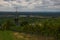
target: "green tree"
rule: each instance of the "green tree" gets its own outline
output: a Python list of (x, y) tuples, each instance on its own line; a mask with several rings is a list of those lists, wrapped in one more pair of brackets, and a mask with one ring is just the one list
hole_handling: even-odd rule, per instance
[(5, 21), (2, 25), (2, 30), (6, 30), (10, 28), (11, 24), (9, 20)]

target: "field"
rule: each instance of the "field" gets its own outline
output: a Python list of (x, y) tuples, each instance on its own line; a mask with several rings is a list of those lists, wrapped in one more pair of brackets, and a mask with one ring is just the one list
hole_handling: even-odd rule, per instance
[(48, 19), (40, 18), (35, 18), (31, 17), (33, 18), (29, 17), (25, 17), (27, 18), (22, 17), (20, 19), (19, 17), (18, 24), (17, 26), (15, 19), (14, 21), (14, 18), (1, 18), (0, 21), (0, 40), (60, 40), (60, 18), (46, 18)]

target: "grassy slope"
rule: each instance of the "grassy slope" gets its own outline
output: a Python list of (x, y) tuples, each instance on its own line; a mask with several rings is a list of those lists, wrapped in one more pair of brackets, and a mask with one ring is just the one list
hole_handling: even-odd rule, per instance
[(0, 31), (0, 40), (13, 40), (12, 32), (10, 31)]
[(21, 38), (18, 39), (14, 36), (12, 31), (0, 31), (0, 40), (25, 40)]
[[(5, 31), (0, 31), (0, 40), (46, 40), (46, 37), (43, 36), (35, 36), (36, 35), (24, 34), (24, 33), (18, 33), (18, 32), (7, 31), (5, 30)], [(50, 37), (47, 37), (47, 40), (54, 40), (52, 37), (51, 38)], [(51, 39), (52, 38), (52, 39)]]

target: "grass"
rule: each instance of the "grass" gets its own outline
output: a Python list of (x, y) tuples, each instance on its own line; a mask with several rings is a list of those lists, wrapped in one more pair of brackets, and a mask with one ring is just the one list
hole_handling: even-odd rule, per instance
[[(18, 35), (13, 35), (16, 33), (11, 31), (5, 31), (7, 30), (3, 31), (0, 30), (0, 40), (25, 40), (25, 38), (21, 35), (16, 34)], [(23, 38), (22, 39), (22, 37), (23, 37)]]
[(13, 40), (12, 31), (8, 31), (4, 30), (6, 31), (0, 31), (0, 40)]
[[(46, 37), (43, 36), (37, 36), (37, 35), (30, 35), (31, 34), (19, 33), (19, 32), (7, 31), (5, 30), (5, 31), (2, 31), (0, 30), (0, 40), (46, 40)], [(50, 38), (49, 37), (47, 37), (47, 40), (51, 39), (51, 40), (54, 40), (54, 39), (51, 39), (51, 37)], [(54, 38), (52, 37), (52, 38)]]

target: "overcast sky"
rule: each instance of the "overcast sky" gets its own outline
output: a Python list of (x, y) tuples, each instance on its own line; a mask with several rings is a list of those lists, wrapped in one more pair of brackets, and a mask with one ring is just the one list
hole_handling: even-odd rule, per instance
[(0, 11), (15, 11), (15, 7), (17, 7), (18, 11), (22, 12), (22, 11), (26, 12), (31, 11), (37, 12), (35, 11), (60, 11), (60, 0), (0, 0)]

